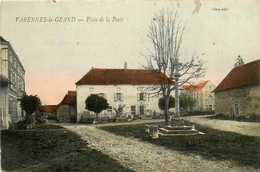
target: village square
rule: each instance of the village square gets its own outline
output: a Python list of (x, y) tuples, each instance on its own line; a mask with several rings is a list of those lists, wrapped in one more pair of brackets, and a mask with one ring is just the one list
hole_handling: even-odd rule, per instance
[[(225, 41), (224, 37), (219, 37), (217, 31), (213, 32), (215, 24), (197, 21), (190, 22), (198, 27), (203, 25), (201, 31), (211, 37), (210, 44), (203, 43), (207, 38), (199, 35), (199, 31), (193, 30), (181, 11), (157, 7), (154, 2), (149, 4), (157, 10), (150, 13), (126, 2), (118, 14), (90, 17), (89, 13), (84, 17), (46, 17), (29, 16), (19, 17), (13, 10), (13, 21), (24, 30), (30, 22), (34, 28), (32, 35), (40, 33), (42, 28), (48, 28), (51, 36), (46, 37), (45, 31), (37, 38), (27, 38), (23, 36), (14, 39), (6, 28), (0, 28), (0, 86), (1, 171), (186, 171), (259, 171), (260, 165), (260, 80), (260, 72), (259, 45), (254, 45), (251, 52), (237, 40), (233, 42), (241, 48), (233, 49), (224, 46), (230, 44), (230, 40)], [(134, 23), (140, 19), (124, 16), (129, 5), (137, 11), (142, 11), (143, 17), (150, 20), (139, 25)], [(246, 35), (238, 28), (233, 28), (233, 34), (220, 28), (219, 32), (232, 35), (234, 40), (241, 39)], [(18, 40), (23, 39), (31, 39), (31, 45), (29, 49), (20, 50), (23, 45)], [(229, 12), (230, 8), (212, 6), (212, 13)], [(224, 60), (211, 56), (213, 52), (225, 56)], [(245, 30), (254, 30), (254, 23), (249, 23)], [(7, 7), (12, 8), (6, 3), (0, 9), (5, 14)], [(255, 37), (249, 34), (246, 39), (260, 42)], [(47, 21), (52, 18), (57, 19), (56, 25)], [(135, 57), (123, 56), (135, 53)], [(77, 8), (81, 9), (82, 5), (78, 4)], [(94, 4), (96, 8), (101, 5)], [(114, 8), (118, 6), (109, 4)], [(201, 48), (188, 48), (199, 46)], [(112, 58), (109, 53), (116, 56)]]

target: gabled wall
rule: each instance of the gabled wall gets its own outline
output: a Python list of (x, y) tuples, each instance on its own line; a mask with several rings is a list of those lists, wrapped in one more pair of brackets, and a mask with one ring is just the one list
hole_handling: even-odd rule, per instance
[[(117, 108), (121, 105), (126, 105), (124, 109), (124, 113), (131, 114), (131, 106), (135, 106), (136, 108), (136, 115), (140, 115), (140, 106), (144, 106), (144, 109), (145, 115), (152, 115), (154, 111), (159, 112), (161, 112), (158, 106), (158, 103), (159, 97), (155, 98), (152, 98), (147, 95), (145, 95), (144, 100), (139, 100), (139, 95), (137, 94), (141, 93), (141, 87), (143, 91), (149, 86), (143, 85), (135, 85), (137, 86), (129, 85), (116, 85), (118, 86), (112, 85), (77, 85), (77, 121), (79, 121), (83, 113), (88, 111), (85, 108), (85, 101), (88, 96), (92, 94), (94, 94), (105, 93), (105, 97), (107, 100), (109, 104), (109, 106), (112, 106), (112, 111), (106, 110), (102, 111), (99, 116), (105, 115), (110, 116), (116, 115), (115, 114), (114, 107)], [(120, 101), (115, 100), (115, 94), (117, 93), (122, 93), (122, 100)], [(94, 114), (95, 113), (90, 112), (90, 114)], [(173, 94), (174, 96), (174, 92), (172, 92)]]
[(236, 105), (239, 109), (239, 114), (237, 115), (244, 115), (248, 116), (253, 114), (260, 115), (260, 109), (259, 105), (260, 101), (259, 94), (260, 96), (260, 86), (252, 86), (250, 87), (243, 87), (232, 89), (220, 91), (215, 93), (215, 102), (216, 108), (215, 113), (217, 114), (234, 115), (234, 109)]

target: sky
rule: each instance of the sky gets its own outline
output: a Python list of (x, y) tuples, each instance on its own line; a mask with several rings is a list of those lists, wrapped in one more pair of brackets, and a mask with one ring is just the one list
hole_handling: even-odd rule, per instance
[[(210, 80), (217, 86), (233, 67), (237, 56), (241, 55), (246, 63), (260, 58), (260, 4), (258, 0), (244, 1), (240, 0), (234, 1), (200, 1), (200, 6), (195, 5), (194, 1), (151, 1), (131, 0), (102, 2), (92, 1), (57, 1), (2, 1), (0, 5), (0, 34), (10, 42), (25, 69), (25, 81), (27, 94), (38, 95), (43, 104), (58, 104), (69, 90), (76, 90), (75, 83), (85, 75), (92, 67), (103, 68), (123, 68), (126, 60), (128, 68), (138, 69), (146, 64), (145, 56), (149, 55), (147, 49), (151, 49), (151, 43), (147, 36), (152, 18), (163, 9), (174, 12), (178, 10), (179, 18), (186, 26), (181, 51), (182, 57), (188, 58), (195, 53), (205, 60), (206, 76), (197, 81)], [(75, 22), (65, 22), (64, 17), (70, 17)], [(41, 17), (49, 20), (44, 22), (39, 21)], [(28, 17), (39, 19), (33, 22)], [(197, 6), (198, 10), (194, 11)]]

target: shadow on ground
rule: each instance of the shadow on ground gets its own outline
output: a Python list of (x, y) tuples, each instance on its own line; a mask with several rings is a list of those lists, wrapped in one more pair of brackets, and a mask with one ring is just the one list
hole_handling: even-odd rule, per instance
[(33, 130), (11, 131), (6, 130), (1, 131), (1, 162), (2, 170), (7, 171), (16, 171), (20, 170), (25, 171), (121, 171), (131, 171), (122, 166), (114, 160), (98, 151), (92, 149), (88, 147), (86, 142), (81, 139), (77, 134), (61, 127), (53, 125), (49, 126), (44, 125)]

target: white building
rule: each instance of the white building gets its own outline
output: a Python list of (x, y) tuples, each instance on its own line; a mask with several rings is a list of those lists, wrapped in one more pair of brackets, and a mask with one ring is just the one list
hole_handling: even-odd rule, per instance
[(23, 95), (24, 95), (25, 91), (25, 83), (24, 79), (25, 71), (22, 64), (19, 59), (17, 55), (9, 42), (6, 40), (0, 35), (0, 111), (1, 121), (0, 126), (3, 130), (9, 127), (9, 123), (18, 122), (16, 121), (20, 120), (23, 115), (23, 111), (21, 109), (20, 104), (20, 100)]
[(194, 85), (184, 85), (184, 87), (187, 93), (195, 100), (195, 104), (192, 110), (205, 111), (210, 111), (215, 110), (215, 96), (213, 92), (212, 92), (216, 87), (210, 80)]
[[(86, 113), (95, 114), (85, 109), (85, 101), (88, 96), (92, 94), (98, 94), (106, 98), (109, 104), (109, 108), (101, 112), (100, 115), (104, 115), (111, 116), (115, 114), (114, 108), (117, 108), (121, 105), (125, 105), (123, 112), (124, 114), (141, 117), (139, 116), (152, 115), (154, 111), (160, 112), (158, 104), (159, 97), (153, 98), (147, 94), (145, 90), (150, 87), (156, 84), (160, 84), (159, 80), (154, 73), (148, 70), (136, 69), (127, 69), (125, 64), (125, 69), (107, 69), (93, 68), (82, 78), (76, 83), (77, 101), (77, 121), (79, 121), (82, 115)], [(169, 80), (170, 85), (175, 83)]]

